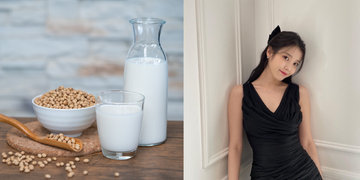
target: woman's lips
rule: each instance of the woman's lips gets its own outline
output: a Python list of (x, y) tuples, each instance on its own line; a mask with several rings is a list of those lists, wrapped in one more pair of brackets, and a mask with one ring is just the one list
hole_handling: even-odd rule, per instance
[(286, 76), (288, 74), (280, 70), (281, 73)]

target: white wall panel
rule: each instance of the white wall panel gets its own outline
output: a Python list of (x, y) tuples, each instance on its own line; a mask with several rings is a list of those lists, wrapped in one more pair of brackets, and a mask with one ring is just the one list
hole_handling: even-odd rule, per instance
[(202, 147), (203, 167), (205, 168), (220, 159), (226, 157), (228, 149), (228, 142), (227, 107), (227, 100), (232, 87), (239, 81), (240, 75), (238, 66), (240, 58), (236, 58), (240, 48), (236, 41), (241, 37), (236, 37), (238, 30), (236, 26), (240, 26), (239, 20), (235, 22), (235, 1), (229, 1), (224, 2), (214, 1), (202, 1), (198, 0), (196, 3), (196, 13), (198, 39), (198, 51), (200, 94), (201, 127), (202, 139)]
[(235, 86), (239, 78), (237, 57), (236, 56), (236, 38), (235, 19), (234, 12), (235, 8), (229, 9), (229, 7), (234, 7), (234, 1), (201, 1), (196, 1), (198, 44), (198, 53), (199, 68), (201, 116), (202, 134), (202, 145), (203, 167), (205, 168), (209, 165), (226, 156), (228, 149), (227, 101), (229, 93), (234, 85)]
[(195, 1), (189, 0), (184, 1), (185, 9), (184, 15), (185, 19), (184, 66), (185, 71), (184, 106), (185, 117), (184, 152), (184, 178), (200, 180), (204, 179), (226, 179), (227, 173), (228, 134), (227, 113), (227, 102), (231, 88), (241, 82), (241, 75), (240, 60), (241, 56), (240, 49), (240, 2), (235, 0), (231, 1), (217, 1), (213, 0), (205, 1), (199, 0)]

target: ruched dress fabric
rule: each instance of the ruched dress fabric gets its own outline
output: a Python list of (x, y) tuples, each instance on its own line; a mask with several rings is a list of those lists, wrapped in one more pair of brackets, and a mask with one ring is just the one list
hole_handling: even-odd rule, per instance
[(299, 103), (299, 86), (292, 83), (288, 84), (278, 107), (274, 112), (270, 111), (264, 103), (251, 83), (244, 83), (243, 88), (244, 95), (242, 101), (243, 119), (243, 123), (246, 134), (253, 151), (253, 160), (251, 174), (251, 180), (322, 180), (321, 176), (314, 162), (300, 143), (299, 134), (299, 126), (302, 121), (302, 114)]

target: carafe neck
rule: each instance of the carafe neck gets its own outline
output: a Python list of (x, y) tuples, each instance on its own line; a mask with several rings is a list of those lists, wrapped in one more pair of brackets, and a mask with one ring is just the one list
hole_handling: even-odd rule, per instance
[(160, 37), (162, 26), (162, 24), (133, 24), (134, 38), (134, 39), (133, 43), (136, 44), (137, 43), (150, 42), (153, 44), (160, 44)]
[(149, 58), (156, 58), (166, 60), (166, 56), (161, 46), (160, 41), (160, 37), (162, 26), (165, 22), (164, 20), (156, 18), (144, 17), (146, 18), (136, 18), (129, 21), (133, 26), (134, 38), (133, 44), (130, 49), (128, 53), (127, 58), (140, 58), (144, 57)]

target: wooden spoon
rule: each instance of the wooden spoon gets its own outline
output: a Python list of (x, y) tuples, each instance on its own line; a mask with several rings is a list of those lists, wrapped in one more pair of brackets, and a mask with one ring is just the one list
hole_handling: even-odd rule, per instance
[(6, 123), (12, 126), (13, 126), (25, 134), (30, 138), (35, 141), (45, 144), (65, 149), (72, 151), (79, 152), (83, 149), (83, 144), (81, 140), (76, 138), (72, 138), (75, 140), (75, 143), (80, 145), (80, 149), (76, 149), (69, 144), (55, 140), (44, 137), (39, 136), (34, 133), (23, 124), (20, 122), (12, 118), (6, 116), (2, 114), (0, 114), (0, 122)]

